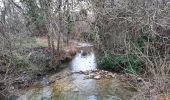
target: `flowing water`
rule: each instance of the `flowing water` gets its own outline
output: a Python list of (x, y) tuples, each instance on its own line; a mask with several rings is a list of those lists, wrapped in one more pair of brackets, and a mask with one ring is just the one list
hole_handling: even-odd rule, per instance
[(75, 57), (72, 61), (71, 63), (72, 71), (74, 72), (85, 71), (92, 70), (96, 70), (96, 65), (97, 67), (96, 62), (96, 60), (94, 52), (92, 52), (89, 54), (82, 55), (82, 53), (77, 53)]
[[(73, 73), (73, 74), (58, 80), (56, 80), (56, 82), (49, 86), (45, 86), (41, 88), (36, 88), (28, 90), (27, 93), (24, 94), (19, 97), (18, 100), (129, 100), (134, 94), (134, 92), (126, 89), (126, 88), (123, 87), (127, 84), (120, 82), (120, 81), (113, 78), (109, 79), (102, 79), (98, 80), (92, 79), (85, 79), (86, 75), (78, 73)], [(70, 71), (73, 72), (85, 71), (92, 70), (96, 70), (96, 61), (95, 54), (93, 51), (89, 53), (86, 53), (80, 52), (76, 54), (75, 58), (71, 61), (70, 66)]]

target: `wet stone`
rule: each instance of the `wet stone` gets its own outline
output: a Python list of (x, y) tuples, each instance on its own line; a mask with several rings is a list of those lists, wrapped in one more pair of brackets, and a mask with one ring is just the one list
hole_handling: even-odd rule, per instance
[(87, 97), (87, 100), (97, 100), (97, 97), (94, 95)]
[(79, 90), (80, 89), (77, 88), (73, 89), (73, 92), (79, 92)]
[(121, 99), (120, 98), (116, 96), (112, 96), (108, 99), (111, 100), (123, 100)]
[(102, 76), (98, 75), (94, 77), (94, 79), (98, 79), (97, 80), (102, 78), (100, 77)]

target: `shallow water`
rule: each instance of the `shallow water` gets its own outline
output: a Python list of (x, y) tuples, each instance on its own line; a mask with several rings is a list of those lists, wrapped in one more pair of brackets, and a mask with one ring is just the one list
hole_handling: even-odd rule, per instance
[(87, 54), (85, 55), (87, 56), (83, 56), (82, 53), (77, 53), (75, 57), (72, 61), (71, 63), (71, 67), (73, 72), (85, 71), (92, 70), (96, 70), (96, 65), (97, 67), (95, 55), (92, 51), (91, 53)]
[[(98, 80), (92, 79), (85, 79), (86, 75), (81, 74), (77, 73), (75, 73), (62, 79), (58, 80), (53, 84), (49, 86), (45, 86), (41, 88), (36, 88), (28, 90), (28, 92), (18, 98), (17, 100), (129, 100), (134, 94), (134, 92), (126, 89), (126, 88), (123, 87), (127, 84), (120, 82), (120, 81), (113, 78), (111, 79), (102, 79)], [(95, 54), (96, 53), (92, 52), (84, 56), (83, 57), (82, 53), (77, 53), (75, 57), (71, 62), (70, 64), (71, 66), (70, 71), (75, 72), (92, 70), (96, 70), (96, 61)]]

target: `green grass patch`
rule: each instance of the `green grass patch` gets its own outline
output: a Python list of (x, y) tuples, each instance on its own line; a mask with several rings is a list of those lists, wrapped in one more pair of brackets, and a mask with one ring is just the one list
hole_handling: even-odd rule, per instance
[(14, 66), (20, 67), (21, 68), (25, 68), (29, 67), (30, 63), (29, 60), (28, 60), (23, 56), (15, 56), (13, 57), (13, 61), (12, 61)]
[(13, 41), (15, 49), (16, 48), (30, 48), (43, 47), (47, 47), (48, 46), (47, 43), (41, 42), (37, 42), (37, 38), (35, 37), (25, 37), (21, 38), (18, 38)]

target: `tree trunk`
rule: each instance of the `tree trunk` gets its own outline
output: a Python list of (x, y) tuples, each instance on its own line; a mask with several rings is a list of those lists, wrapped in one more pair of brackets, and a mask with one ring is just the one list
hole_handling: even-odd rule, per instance
[[(51, 43), (52, 49), (51, 53), (52, 55), (52, 62), (56, 61), (55, 60), (55, 48), (54, 41), (55, 40), (51, 39)], [(54, 66), (54, 63), (53, 64)]]
[(62, 22), (61, 9), (62, 4), (62, 0), (59, 0), (59, 4), (58, 8), (59, 14), (59, 33), (58, 37), (57, 50), (58, 55), (60, 55), (60, 42), (61, 34), (61, 30), (62, 24), (61, 26)]
[(47, 35), (48, 45), (48, 49), (51, 50), (51, 42), (50, 37), (51, 36)]
[(166, 5), (166, 1), (164, 0), (162, 0), (162, 3), (165, 7)]
[(69, 40), (70, 30), (71, 32), (70, 27), (70, 12), (69, 1), (67, 0), (67, 24), (68, 22), (67, 27), (67, 41), (66, 41), (68, 45), (69, 42)]

